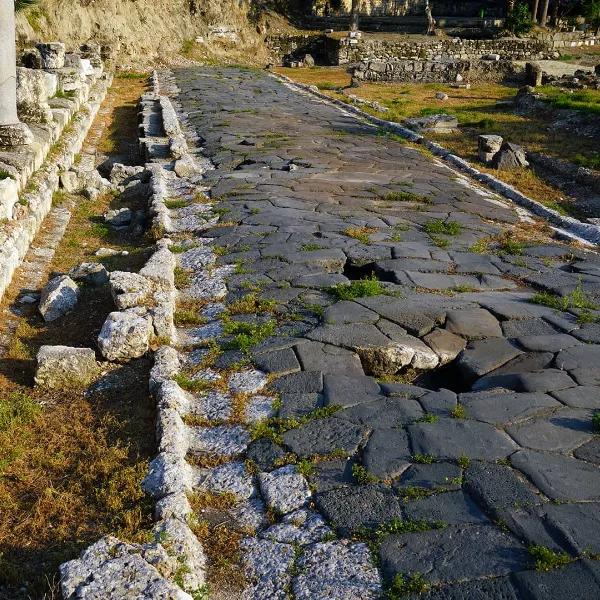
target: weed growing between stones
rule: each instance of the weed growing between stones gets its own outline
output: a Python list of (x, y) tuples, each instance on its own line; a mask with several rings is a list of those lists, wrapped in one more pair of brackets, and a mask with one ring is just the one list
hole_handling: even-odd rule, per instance
[(386, 596), (388, 600), (397, 600), (410, 594), (422, 594), (426, 592), (431, 588), (431, 584), (425, 580), (421, 573), (416, 572), (406, 576), (402, 574), (396, 574), (392, 582), (386, 591)]
[(373, 296), (385, 294), (385, 290), (378, 279), (373, 274), (372, 276), (359, 280), (354, 281), (349, 284), (340, 284), (330, 287), (327, 291), (339, 300), (352, 300), (357, 298)]
[(235, 301), (228, 305), (226, 312), (229, 315), (251, 314), (262, 313), (273, 313), (277, 307), (277, 303), (275, 301), (260, 299), (255, 293), (251, 293)]
[(545, 291), (535, 294), (531, 300), (532, 303), (543, 305), (562, 311), (566, 311), (570, 309), (593, 310), (597, 310), (598, 306), (586, 293), (579, 284), (575, 290), (564, 296), (560, 296), (551, 292)]
[(377, 477), (370, 473), (364, 466), (357, 463), (352, 464), (352, 474), (356, 482), (360, 485), (374, 483), (378, 481)]
[(346, 229), (343, 233), (347, 236), (357, 240), (364, 244), (370, 244), (371, 241), (369, 236), (377, 232), (377, 228), (364, 226), (362, 227), (350, 227)]
[(307, 243), (302, 245), (301, 244), (300, 250), (304, 252), (314, 251), (318, 250), (323, 249), (323, 247), (315, 243)]
[(600, 433), (600, 411), (597, 412), (596, 411), (592, 418), (592, 424), (593, 428), (595, 431)]
[(450, 413), (453, 418), (458, 419), (465, 419), (467, 415), (466, 416), (466, 411), (463, 405), (459, 404), (456, 404)]
[(568, 553), (558, 553), (544, 546), (538, 545), (533, 545), (528, 548), (529, 554), (535, 559), (535, 569), (539, 571), (549, 571), (563, 566), (575, 560)]
[(431, 455), (427, 454), (420, 454), (418, 453), (412, 456), (412, 460), (414, 463), (425, 464), (431, 464), (435, 462), (435, 457)]
[(0, 169), (0, 180), (6, 179), (12, 177), (10, 173), (7, 171), (3, 169)]
[(171, 199), (165, 200), (164, 204), (167, 209), (179, 209), (187, 207), (191, 203), (187, 200), (182, 198), (175, 198)]
[(207, 320), (204, 316), (200, 314), (201, 309), (206, 305), (206, 301), (190, 300), (185, 300), (183, 301), (179, 301), (176, 309), (174, 312), (174, 323), (178, 326), (197, 326), (206, 324)]
[(468, 468), (471, 462), (470, 458), (465, 455), (461, 455), (457, 460), (457, 464), (463, 469), (464, 469)]
[(432, 489), (416, 486), (408, 486), (398, 491), (404, 501), (408, 501), (415, 500), (427, 497), (441, 491), (445, 491), (446, 490), (435, 488), (430, 488)]
[(462, 230), (461, 224), (455, 221), (444, 221), (440, 219), (426, 221), (423, 225), (424, 231), (431, 235), (436, 235), (440, 234), (444, 235), (455, 236), (460, 234)]
[(189, 286), (191, 278), (189, 271), (178, 266), (176, 266), (174, 270), (174, 279), (175, 285), (177, 289), (182, 289)]
[(394, 191), (388, 193), (382, 197), (383, 200), (391, 202), (414, 202), (418, 203), (431, 204), (432, 200), (426, 196), (406, 191)]
[(187, 375), (183, 373), (178, 373), (172, 379), (183, 389), (187, 391), (194, 392), (199, 392), (206, 391), (210, 389), (214, 386), (214, 382), (209, 380), (197, 379), (192, 379)]
[(266, 338), (274, 335), (276, 328), (276, 321), (270, 320), (260, 324), (234, 321), (226, 317), (223, 319), (224, 333), (233, 337), (223, 345), (224, 349), (229, 350), (233, 349), (248, 353), (252, 347), (258, 344)]

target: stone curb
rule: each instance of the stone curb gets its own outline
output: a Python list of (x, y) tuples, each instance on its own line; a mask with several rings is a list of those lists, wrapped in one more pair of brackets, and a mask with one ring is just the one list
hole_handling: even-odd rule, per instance
[(0, 233), (0, 299), (8, 287), (16, 270), (21, 263), (44, 220), (52, 206), (52, 196), (59, 187), (59, 174), (68, 170), (74, 163), (76, 155), (80, 152), (87, 134), (112, 82), (112, 77), (108, 76), (96, 83), (92, 89), (87, 104), (70, 120), (71, 129), (63, 134), (57, 143), (62, 146), (61, 151), (47, 159), (47, 163), (40, 168), (30, 179), (28, 185), (29, 191), (22, 192), (22, 199), (28, 203), (28, 210), (23, 217), (10, 222)]
[(311, 94), (329, 103), (333, 104), (370, 122), (393, 132), (411, 141), (422, 145), (434, 154), (516, 204), (526, 208), (532, 213), (547, 220), (554, 225), (563, 229), (572, 235), (592, 244), (600, 244), (600, 226), (584, 223), (572, 217), (564, 216), (559, 213), (528, 197), (492, 175), (480, 171), (474, 167), (467, 161), (455, 155), (437, 143), (428, 140), (423, 136), (396, 123), (375, 117), (354, 106), (321, 93), (313, 86), (298, 83), (286, 76), (272, 73), (271, 76), (287, 84), (291, 87)]

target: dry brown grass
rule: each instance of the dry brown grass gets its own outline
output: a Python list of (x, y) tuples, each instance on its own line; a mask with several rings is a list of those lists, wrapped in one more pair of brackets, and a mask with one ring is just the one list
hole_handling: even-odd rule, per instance
[[(0, 597), (17, 600), (58, 598), (58, 564), (77, 556), (81, 549), (105, 534), (112, 533), (125, 539), (141, 540), (152, 523), (152, 505), (141, 489), (141, 481), (154, 454), (154, 405), (146, 392), (150, 360), (142, 359), (108, 369), (116, 384), (87, 395), (71, 390), (45, 391), (33, 387), (36, 353), (42, 344), (95, 347), (99, 330), (106, 316), (114, 308), (108, 288), (90, 288), (83, 286), (77, 309), (54, 322), (45, 324), (33, 306), (25, 307), (7, 351), (0, 364), (0, 530)], [(113, 246), (129, 250), (129, 255), (105, 261), (109, 268), (138, 269), (146, 258), (144, 250), (109, 232), (99, 218), (116, 200), (109, 194), (91, 202), (79, 197), (62, 194), (56, 199), (72, 205), (72, 217), (49, 270), (63, 272), (84, 261), (95, 260), (94, 253), (99, 246)], [(107, 98), (110, 113), (98, 115), (89, 135), (98, 138), (104, 126), (103, 119), (118, 119), (119, 124), (104, 130), (104, 135), (114, 138), (113, 150), (126, 153), (136, 131), (135, 102), (139, 96), (141, 83), (116, 81)], [(20, 294), (22, 278), (17, 274), (1, 306), (6, 307)]]

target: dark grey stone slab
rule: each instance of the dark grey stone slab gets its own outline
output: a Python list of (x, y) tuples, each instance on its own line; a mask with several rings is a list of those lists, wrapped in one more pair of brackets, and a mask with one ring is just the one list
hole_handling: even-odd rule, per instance
[(327, 308), (324, 313), (323, 320), (327, 324), (371, 323), (376, 323), (380, 318), (377, 313), (357, 303), (350, 301), (342, 301), (334, 304)]
[(513, 470), (508, 466), (492, 463), (477, 462), (470, 463), (464, 474), (464, 487), (481, 506), (494, 518), (498, 518), (502, 510), (511, 509), (533, 505), (540, 502), (539, 498), (518, 478)]
[(600, 344), (600, 324), (596, 323), (591, 324), (587, 324), (583, 325), (580, 329), (573, 331), (572, 335), (576, 338), (586, 343), (591, 343)]
[(597, 600), (600, 596), (600, 579), (597, 572), (597, 567), (592, 561), (580, 560), (562, 568), (547, 572), (543, 572), (530, 570), (521, 572), (514, 575), (513, 582), (520, 596), (526, 600)]
[(384, 523), (403, 518), (401, 503), (391, 490), (379, 485), (363, 485), (359, 486), (339, 488), (316, 494), (315, 499), (317, 507), (321, 513), (335, 528), (339, 533), (346, 536), (363, 528), (373, 529)]
[(253, 358), (253, 362), (257, 368), (265, 372), (277, 375), (284, 375), (300, 371), (301, 367), (294, 352), (290, 347), (286, 349), (278, 350), (273, 352), (263, 353), (258, 355)]
[(600, 409), (600, 387), (596, 386), (578, 386), (567, 389), (554, 391), (551, 392), (553, 396), (566, 405), (576, 408)]
[(428, 389), (408, 384), (389, 382), (380, 383), (381, 391), (387, 396), (405, 398), (419, 398), (428, 393)]
[(549, 335), (536, 335), (522, 336), (517, 338), (517, 343), (526, 350), (538, 352), (558, 352), (581, 344), (582, 343), (570, 335), (562, 333), (557, 333)]
[(412, 520), (440, 522), (449, 525), (457, 525), (470, 523), (475, 524), (490, 524), (489, 520), (469, 496), (462, 491), (451, 491), (432, 495), (423, 499), (409, 501), (404, 504), (404, 510), (407, 518)]
[(285, 451), (271, 440), (265, 438), (261, 438), (250, 443), (247, 450), (247, 458), (257, 464), (261, 471), (270, 471), (276, 467), (276, 461), (285, 455)]
[(600, 366), (591, 367), (587, 366), (569, 370), (569, 373), (579, 385), (600, 386)]
[(323, 492), (340, 487), (349, 486), (356, 483), (352, 472), (353, 460), (349, 459), (336, 459), (328, 461), (320, 461), (316, 463), (313, 473), (308, 477), (311, 484), (316, 492)]
[(502, 337), (502, 331), (496, 318), (487, 310), (480, 308), (469, 308), (471, 309), (453, 310), (448, 311), (445, 328), (449, 331), (468, 340), (476, 340), (494, 337)]
[(597, 555), (600, 555), (600, 503), (580, 503), (578, 504), (567, 504), (555, 505), (551, 504), (546, 506), (546, 519), (549, 526), (560, 533), (569, 545), (572, 551), (580, 555), (587, 552)]
[(308, 414), (318, 408), (322, 405), (322, 395), (315, 393), (304, 394), (286, 393), (280, 394), (281, 406), (279, 412), (279, 417), (284, 418), (297, 417)]
[(460, 354), (457, 360), (457, 368), (464, 377), (471, 380), (480, 377), (501, 366), (522, 353), (521, 351), (505, 339), (491, 339), (487, 340), (478, 340), (471, 342), (467, 348)]
[(535, 319), (527, 319), (509, 320), (502, 323), (501, 325), (504, 337), (511, 338), (515, 338), (528, 336), (551, 335), (556, 334), (558, 331), (545, 321), (536, 317)]
[(592, 368), (597, 367), (600, 363), (600, 345), (584, 345), (575, 346), (561, 351), (556, 358), (556, 364), (557, 368), (567, 370), (582, 368)]
[(314, 329), (307, 335), (310, 339), (321, 342), (352, 349), (352, 348), (368, 346), (383, 347), (391, 345), (391, 340), (381, 333), (373, 324), (365, 323), (350, 323), (352, 324), (326, 325)]
[(331, 418), (313, 420), (297, 428), (285, 432), (283, 437), (285, 445), (293, 452), (301, 456), (326, 455), (342, 451), (348, 456), (354, 454), (365, 440), (368, 433), (368, 428), (344, 420), (333, 417)]
[(600, 465), (600, 437), (596, 435), (592, 440), (576, 449), (573, 453), (576, 458), (598, 465)]
[(508, 576), (489, 579), (476, 580), (435, 588), (423, 594), (406, 596), (406, 600), (520, 600)]
[(363, 452), (362, 463), (369, 473), (380, 479), (389, 479), (397, 477), (403, 473), (410, 465), (411, 452), (407, 433), (403, 430), (395, 429), (377, 429), (371, 435)]
[(428, 454), (438, 458), (457, 459), (465, 455), (471, 459), (494, 460), (505, 458), (517, 449), (516, 445), (507, 435), (488, 424), (469, 420), (451, 419), (444, 418), (435, 423), (419, 423), (409, 426), (409, 431), (414, 454)]
[(337, 418), (346, 419), (356, 423), (362, 424), (374, 429), (385, 429), (396, 428), (414, 422), (423, 416), (423, 411), (420, 405), (416, 400), (395, 398), (382, 397), (377, 400), (360, 404), (340, 411), (336, 415)]
[(513, 425), (507, 428), (507, 432), (523, 447), (538, 450), (557, 452), (568, 452), (590, 440), (593, 434), (592, 423), (592, 412), (585, 409), (564, 408), (551, 416), (538, 418), (525, 423)]
[(452, 411), (456, 406), (457, 402), (457, 397), (456, 393), (450, 390), (442, 389), (436, 392), (431, 392), (422, 396), (419, 400), (423, 408), (429, 413), (442, 416), (449, 416)]
[(466, 413), (470, 418), (497, 425), (512, 423), (561, 407), (560, 403), (548, 395), (540, 393), (509, 393), (497, 391), (483, 391), (460, 394), (460, 403), (465, 407)]
[(397, 573), (406, 574), (421, 572), (430, 583), (449, 583), (469, 579), (502, 576), (524, 568), (528, 560), (527, 553), (520, 543), (494, 526), (482, 525), (462, 526), (411, 534), (390, 535), (382, 542), (380, 552), (382, 572), (385, 578), (391, 580)]
[(573, 379), (564, 371), (556, 369), (546, 369), (535, 372), (494, 375), (490, 375), (483, 377), (475, 382), (472, 387), (473, 390), (489, 390), (495, 388), (502, 388), (519, 392), (540, 392), (542, 393), (574, 387), (576, 385)]
[(326, 374), (338, 373), (350, 376), (363, 376), (364, 372), (358, 355), (348, 350), (335, 346), (324, 344), (317, 342), (306, 342), (297, 346), (296, 351), (303, 369), (307, 371), (320, 371)]
[(401, 496), (403, 489), (412, 487), (417, 488), (455, 490), (461, 489), (462, 479), (462, 470), (456, 465), (446, 462), (437, 462), (429, 464), (413, 464), (408, 470), (403, 473), (401, 477), (394, 482), (393, 486)]
[(326, 406), (337, 406), (348, 407), (367, 402), (371, 402), (379, 399), (379, 386), (376, 380), (370, 377), (364, 376), (359, 377), (333, 374), (327, 374), (324, 378), (324, 402)]
[(524, 474), (545, 494), (552, 499), (566, 501), (587, 501), (600, 500), (600, 468), (580, 460), (557, 454), (544, 453), (530, 450), (523, 450), (511, 455), (511, 463)]
[(554, 354), (549, 352), (528, 352), (518, 356), (497, 369), (489, 373), (489, 375), (497, 375), (513, 373), (521, 373), (537, 371), (549, 367), (554, 359)]
[(272, 385), (275, 390), (284, 393), (295, 393), (299, 394), (318, 393), (323, 390), (323, 374), (319, 371), (313, 372), (301, 372), (283, 376), (277, 379)]

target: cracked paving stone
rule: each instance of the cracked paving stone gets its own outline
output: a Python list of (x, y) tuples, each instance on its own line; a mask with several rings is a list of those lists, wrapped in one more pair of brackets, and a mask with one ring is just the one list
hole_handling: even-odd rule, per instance
[(363, 453), (362, 462), (368, 473), (380, 479), (395, 478), (402, 474), (410, 465), (411, 452), (407, 433), (403, 430), (393, 429), (377, 429), (371, 435)]
[(365, 440), (369, 431), (366, 427), (333, 417), (322, 419), (315, 419), (301, 426), (285, 432), (283, 436), (284, 444), (294, 453), (304, 457), (316, 455), (328, 455), (340, 452), (347, 456), (355, 454), (360, 446)]
[(296, 465), (288, 465), (270, 472), (258, 474), (258, 479), (261, 491), (267, 505), (280, 514), (286, 514), (301, 507), (308, 502), (311, 496), (311, 492), (307, 481), (297, 470)]
[(440, 365), (444, 365), (454, 360), (466, 346), (466, 340), (445, 329), (435, 329), (423, 337), (423, 341), (438, 355), (440, 361)]
[(408, 427), (414, 454), (430, 455), (443, 459), (458, 459), (463, 456), (473, 459), (494, 460), (505, 458), (519, 448), (507, 435), (488, 424), (473, 421), (443, 418), (434, 423), (417, 423)]
[(292, 587), (295, 598), (299, 600), (327, 600), (335, 598), (337, 600), (374, 600), (381, 597), (381, 584), (378, 571), (372, 563), (368, 547), (363, 543), (354, 543), (333, 541), (316, 544), (306, 549), (303, 554), (297, 562), (297, 566), (300, 570), (300, 574), (294, 579)]
[(498, 322), (494, 316), (487, 310), (479, 308), (471, 308), (473, 309), (452, 310), (448, 311), (447, 315), (445, 329), (468, 340), (486, 339), (492, 337), (502, 337), (502, 331)]
[(269, 525), (269, 521), (267, 517), (266, 510), (264, 503), (260, 498), (251, 498), (246, 501), (238, 502), (230, 511), (237, 524), (242, 528), (246, 528), (252, 531), (256, 531)]
[(596, 386), (579, 386), (561, 390), (552, 390), (552, 395), (561, 402), (573, 408), (579, 408), (600, 409), (600, 387)]
[(545, 453), (528, 450), (521, 450), (511, 456), (511, 463), (529, 479), (545, 494), (551, 499), (565, 501), (585, 501), (600, 500), (600, 469), (588, 463), (562, 455)]
[(287, 348), (270, 352), (262, 353), (253, 357), (253, 361), (255, 366), (262, 371), (268, 373), (272, 373), (276, 375), (284, 375), (300, 371), (301, 367), (295, 353), (291, 348)]
[(441, 416), (449, 416), (457, 404), (457, 394), (449, 390), (443, 389), (438, 390), (440, 391), (427, 393), (420, 397), (419, 401), (424, 410), (428, 413)]
[(529, 560), (526, 550), (518, 541), (493, 526), (485, 525), (450, 527), (445, 529), (406, 534), (394, 534), (389, 536), (382, 542), (380, 550), (381, 564), (384, 577), (390, 581), (397, 573), (406, 574), (421, 572), (426, 580), (432, 583), (447, 583), (470, 579), (503, 576), (526, 567)]
[(430, 464), (414, 464), (407, 470), (394, 482), (393, 486), (401, 496), (407, 488), (423, 488), (429, 490), (460, 490), (462, 483), (462, 469), (451, 463), (437, 462)]
[(380, 316), (375, 312), (355, 302), (349, 301), (340, 301), (325, 309), (323, 317), (324, 324), (335, 325), (357, 323), (367, 323), (374, 324), (379, 320)]
[(596, 436), (589, 442), (583, 445), (576, 449), (573, 453), (575, 457), (581, 460), (587, 461), (595, 464), (600, 465), (600, 437)]
[(571, 336), (566, 334), (556, 334), (547, 335), (531, 335), (524, 337), (517, 337), (516, 342), (526, 350), (538, 352), (557, 352), (582, 344), (578, 340)]
[(598, 555), (600, 551), (600, 503), (580, 503), (578, 504), (564, 504), (558, 505), (550, 504), (545, 507), (547, 521), (551, 529), (558, 531), (570, 547), (573, 552), (580, 555), (587, 553)]
[(323, 374), (319, 371), (314, 372), (306, 371), (283, 376), (277, 379), (272, 385), (275, 390), (281, 393), (287, 393), (304, 394), (317, 393), (323, 391)]
[(315, 499), (317, 507), (326, 519), (341, 535), (348, 536), (364, 528), (374, 529), (380, 524), (403, 518), (401, 502), (390, 489), (377, 484), (352, 487), (340, 487), (316, 494)]
[(422, 594), (406, 596), (406, 600), (520, 600), (509, 578), (505, 576), (490, 579), (476, 580), (464, 582), (432, 589)]
[(501, 388), (518, 392), (546, 392), (574, 387), (576, 384), (573, 380), (566, 372), (555, 369), (546, 369), (536, 372), (506, 374), (500, 375), (490, 375), (483, 377), (475, 382), (472, 386), (473, 391)]
[(357, 354), (351, 351), (335, 346), (313, 342), (306, 342), (295, 347), (303, 370), (308, 371), (316, 370), (321, 371), (326, 374), (338, 374), (361, 376), (365, 375), (359, 358)]
[(284, 393), (280, 395), (280, 402), (279, 417), (284, 418), (298, 417), (309, 414), (314, 411), (322, 405), (322, 399), (321, 395), (316, 393), (306, 394)]
[(355, 463), (350, 459), (339, 459), (319, 462), (315, 466), (313, 473), (308, 476), (311, 485), (316, 492), (323, 492), (340, 487), (347, 486), (355, 482), (355, 479), (352, 472), (352, 467)]
[(360, 404), (341, 410), (336, 413), (336, 418), (344, 419), (373, 428), (386, 429), (398, 427), (411, 423), (420, 419), (425, 414), (417, 400), (395, 398), (379, 397), (378, 399)]
[(274, 398), (267, 396), (257, 395), (248, 399), (245, 410), (245, 420), (249, 423), (253, 423), (273, 417), (277, 411), (273, 408)]
[(370, 377), (364, 376), (358, 377), (334, 374), (326, 374), (324, 377), (324, 404), (327, 406), (339, 406), (347, 408), (359, 404), (376, 400), (379, 398), (380, 388), (376, 380)]
[(510, 467), (493, 463), (472, 462), (467, 468), (464, 474), (464, 487), (479, 504), (494, 518), (498, 518), (502, 510), (535, 505), (541, 502), (540, 498), (533, 493), (516, 475)]
[(472, 380), (483, 376), (491, 371), (500, 367), (523, 352), (504, 339), (489, 339), (487, 340), (477, 340), (470, 342), (468, 346), (459, 356), (456, 363), (457, 370), (466, 378)]
[(248, 459), (256, 463), (261, 471), (268, 471), (276, 467), (276, 462), (285, 455), (285, 451), (281, 447), (271, 440), (267, 438), (260, 438), (251, 442), (248, 447), (246, 455)]

